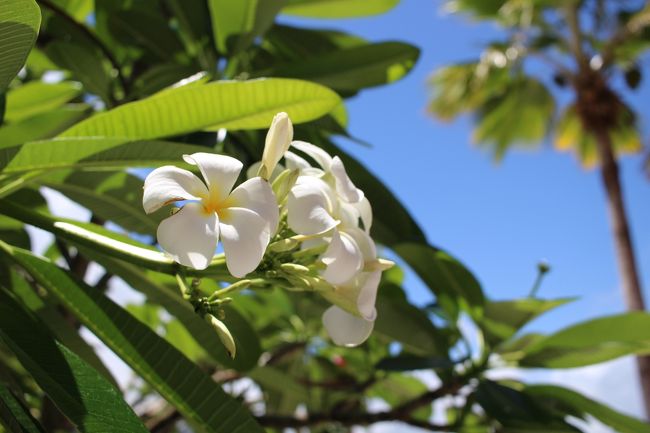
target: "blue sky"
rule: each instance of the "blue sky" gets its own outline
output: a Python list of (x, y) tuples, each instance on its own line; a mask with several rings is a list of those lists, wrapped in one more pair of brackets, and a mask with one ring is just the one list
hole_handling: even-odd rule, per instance
[[(425, 230), (430, 242), (449, 251), (463, 261), (477, 276), (489, 297), (499, 299), (526, 296), (536, 275), (536, 264), (543, 258), (553, 266), (540, 291), (542, 297), (580, 296), (578, 301), (549, 314), (529, 327), (534, 330), (549, 332), (581, 320), (624, 311), (604, 194), (597, 171), (587, 171), (581, 168), (572, 155), (555, 152), (548, 141), (536, 150), (513, 150), (498, 164), (488, 154), (470, 143), (471, 118), (462, 118), (452, 123), (443, 123), (433, 119), (426, 113), (428, 76), (439, 66), (477, 57), (484, 42), (498, 38), (500, 34), (498, 27), (472, 22), (465, 17), (447, 15), (442, 10), (442, 1), (403, 0), (394, 10), (382, 16), (345, 20), (308, 20), (283, 17), (282, 21), (296, 25), (333, 28), (363, 36), (372, 41), (398, 40), (414, 44), (423, 50), (419, 62), (406, 78), (391, 85), (367, 90), (348, 102), (351, 134), (373, 144), (371, 150), (345, 141), (344, 147), (363, 162), (394, 191)], [(621, 166), (625, 194), (646, 296), (650, 288), (650, 183), (642, 171), (642, 158), (638, 155), (622, 159)], [(635, 94), (626, 93), (626, 99), (640, 111), (649, 109), (650, 85), (646, 79)], [(416, 302), (429, 299), (429, 292), (411, 276), (408, 282), (410, 295)], [(646, 144), (649, 130), (647, 117), (640, 119)], [(641, 67), (650, 66), (647, 56)]]

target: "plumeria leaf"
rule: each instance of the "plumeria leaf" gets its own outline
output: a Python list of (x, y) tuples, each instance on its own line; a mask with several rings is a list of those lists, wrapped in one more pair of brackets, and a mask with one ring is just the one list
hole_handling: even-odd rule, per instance
[(320, 83), (338, 91), (356, 91), (362, 88), (382, 85), (399, 80), (407, 74), (415, 64), (419, 56), (419, 49), (411, 45), (398, 42), (381, 42), (383, 43), (366, 44), (328, 52), (323, 54), (314, 54), (309, 57), (296, 59), (295, 61), (278, 64), (268, 71), (260, 71), (259, 76), (268, 75), (306, 79)]
[(5, 122), (15, 122), (43, 113), (56, 109), (80, 94), (81, 90), (81, 84), (73, 82), (64, 82), (53, 84), (49, 84), (41, 82), (30, 82), (8, 92), (7, 97), (5, 117)]
[(540, 315), (552, 309), (556, 308), (574, 300), (573, 298), (568, 298), (553, 300), (546, 300), (531, 298), (506, 301), (489, 301), (485, 303), (484, 315), (481, 324), (486, 341), (491, 345), (495, 345), (510, 338), (520, 329), (529, 322)]
[(244, 406), (228, 395), (206, 374), (171, 345), (99, 291), (78, 282), (62, 269), (23, 250), (11, 249), (10, 253), (13, 259), (74, 314), (80, 322), (96, 335), (159, 393), (179, 410), (189, 421), (202, 426), (207, 432), (224, 433), (263, 432)]
[(7, 428), (9, 432), (22, 433), (44, 433), (44, 429), (31, 414), (28, 407), (4, 384), (0, 383), (0, 423)]
[(54, 110), (33, 116), (24, 120), (0, 126), (0, 149), (15, 147), (24, 143), (50, 138), (60, 133), (88, 115), (89, 113), (89, 107), (84, 104), (72, 104)]
[(155, 236), (157, 227), (160, 221), (167, 216), (163, 211), (146, 216), (142, 209), (142, 179), (125, 172), (94, 172), (76, 171), (65, 176), (49, 177), (44, 179), (42, 184), (62, 193), (72, 200), (92, 211), (94, 215), (104, 220), (113, 222), (128, 231)]
[(58, 170), (65, 169), (98, 168), (104, 169), (130, 167), (145, 167), (161, 165), (171, 163), (177, 164), (184, 154), (192, 153), (205, 150), (205, 148), (184, 144), (159, 141), (134, 141), (126, 139), (106, 138), (58, 138), (58, 139), (30, 142), (20, 146), (14, 146), (0, 149), (0, 169), (5, 173), (22, 173), (39, 170)]
[(157, 95), (98, 114), (76, 125), (62, 134), (63, 137), (108, 136), (130, 139), (149, 139), (183, 134), (202, 129), (216, 130), (220, 128), (235, 129), (256, 129), (268, 127), (274, 115), (278, 112), (287, 112), (295, 124), (314, 120), (332, 111), (339, 104), (340, 99), (336, 93), (318, 84), (298, 80), (280, 79), (259, 79), (248, 81), (220, 81), (197, 86), (185, 86), (164, 91)]
[(610, 426), (616, 431), (622, 433), (646, 433), (650, 432), (650, 424), (618, 412), (609, 407), (567, 388), (551, 385), (532, 385), (525, 388), (525, 393), (531, 396), (542, 404), (546, 405), (550, 408), (581, 418), (587, 421), (589, 416), (594, 417), (604, 424)]
[(368, 16), (382, 14), (389, 11), (398, 4), (400, 0), (288, 0), (283, 12), (287, 14), (315, 18), (348, 18)]
[(471, 272), (464, 267), (461, 263), (448, 254), (431, 246), (413, 243), (397, 244), (394, 249), (414, 270), (436, 296), (436, 301), (440, 306), (451, 318), (457, 318), (460, 308), (465, 309), (473, 318), (478, 319), (482, 316), (485, 299), (480, 285)]
[(0, 0), (0, 94), (4, 93), (10, 82), (22, 67), (27, 59), (28, 54), (35, 42), (39, 29), (41, 18), (40, 10), (35, 1), (31, 0)]
[(60, 410), (84, 433), (134, 432), (147, 432), (146, 428), (114, 387), (96, 371), (70, 350), (53, 339), (42, 323), (29, 314), (5, 291), (0, 288), (0, 338), (14, 353), (40, 386), (57, 404)]
[(526, 367), (569, 368), (595, 364), (631, 354), (650, 354), (650, 314), (642, 312), (629, 313), (599, 318), (574, 325), (544, 338), (539, 339), (524, 349), (523, 358), (519, 360), (519, 365)]

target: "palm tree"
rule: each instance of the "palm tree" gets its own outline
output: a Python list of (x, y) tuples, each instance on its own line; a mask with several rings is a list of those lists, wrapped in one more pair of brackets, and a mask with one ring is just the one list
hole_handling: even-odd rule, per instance
[[(617, 158), (624, 153), (639, 152), (642, 148), (640, 134), (635, 121), (635, 112), (613, 88), (612, 80), (622, 76), (631, 91), (638, 86), (641, 76), (638, 64), (645, 49), (650, 47), (650, 3), (644, 1), (564, 0), (453, 0), (444, 4), (453, 13), (466, 13), (477, 19), (494, 21), (504, 29), (505, 39), (487, 44), (479, 60), (446, 66), (436, 71), (431, 80), (433, 92), (429, 110), (437, 117), (447, 119), (466, 113), (475, 114), (474, 140), (491, 148), (498, 159), (512, 146), (540, 143), (551, 132), (556, 149), (575, 151), (583, 166), (599, 168), (605, 192), (624, 296), (628, 310), (646, 310), (622, 191)], [(550, 71), (546, 81), (553, 81), (560, 91), (569, 91), (574, 101), (556, 114), (557, 103), (555, 96), (539, 77), (523, 66), (532, 59), (543, 62), (545, 67), (531, 68), (537, 71)], [(645, 404), (646, 414), (650, 416), (650, 356), (638, 357), (638, 367)]]

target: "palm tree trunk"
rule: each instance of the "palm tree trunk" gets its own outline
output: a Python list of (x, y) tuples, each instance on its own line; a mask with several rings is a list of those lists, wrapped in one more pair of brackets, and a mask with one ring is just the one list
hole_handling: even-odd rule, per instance
[[(600, 128), (595, 134), (601, 161), (601, 171), (602, 179), (606, 193), (607, 203), (614, 240), (619, 269), (621, 276), (623, 293), (628, 310), (633, 311), (645, 311), (645, 304), (642, 289), (638, 273), (635, 257), (620, 180), (618, 164), (614, 156), (610, 134), (606, 129)], [(650, 417), (650, 356), (638, 356), (637, 363), (646, 414), (646, 417)]]

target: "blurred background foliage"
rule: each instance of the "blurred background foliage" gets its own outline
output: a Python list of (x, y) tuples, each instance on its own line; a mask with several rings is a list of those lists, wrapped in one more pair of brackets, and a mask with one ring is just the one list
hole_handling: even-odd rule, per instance
[[(479, 282), (461, 262), (431, 243), (398, 199), (374, 174), (332, 141), (335, 136), (346, 137), (351, 146), (362, 138), (348, 136), (345, 100), (370, 87), (387, 85), (405, 76), (419, 58), (419, 48), (397, 41), (370, 42), (358, 36), (322, 28), (301, 28), (275, 23), (278, 14), (327, 19), (389, 13), (398, 0), (20, 0), (0, 0), (0, 341), (0, 420), (5, 432), (81, 431), (86, 432), (280, 432), (288, 428), (337, 433), (383, 421), (398, 421), (431, 431), (484, 432), (583, 432), (581, 421), (595, 418), (623, 433), (650, 432), (650, 425), (617, 412), (568, 388), (492, 379), (489, 371), (504, 366), (528, 368), (567, 368), (594, 364), (626, 355), (650, 353), (650, 316), (640, 311), (580, 323), (550, 335), (520, 333), (526, 323), (572, 299), (487, 299)], [(342, 157), (353, 181), (364, 191), (376, 210), (372, 236), (388, 253), (400, 258), (429, 287), (437, 302), (420, 309), (407, 302), (402, 269), (385, 272), (377, 301), (378, 317), (372, 337), (358, 349), (335, 347), (325, 337), (319, 317), (327, 304), (312, 293), (292, 293), (273, 288), (240, 292), (226, 312), (226, 321), (237, 342), (238, 357), (230, 359), (214, 332), (181, 297), (169, 266), (144, 261), (128, 251), (108, 248), (97, 236), (113, 238), (144, 252), (151, 250), (160, 216), (144, 216), (141, 206), (141, 168), (178, 163), (182, 154), (205, 150), (232, 155), (248, 165), (260, 160), (265, 132), (275, 112), (287, 111), (296, 124), (296, 135)], [(457, 0), (449, 8), (504, 25), (508, 40), (489, 45), (481, 59), (439, 70), (433, 77), (432, 112), (446, 119), (468, 112), (477, 114), (476, 141), (489, 143), (500, 157), (512, 144), (540, 141), (554, 124), (558, 147), (575, 149), (586, 165), (602, 161), (576, 102), (555, 121), (558, 104), (544, 82), (526, 74), (521, 60), (534, 49), (567, 52), (554, 22), (544, 23), (568, 7), (580, 15), (603, 3), (602, 14), (620, 16), (613, 29), (633, 29), (601, 63), (622, 70), (630, 87), (642, 74), (633, 61), (648, 43), (647, 8), (622, 2), (527, 0)], [(608, 125), (612, 150), (637, 151), (640, 145), (632, 107), (618, 106), (617, 114)], [(69, 221), (53, 216), (42, 196), (42, 186), (56, 190), (91, 211), (91, 221)], [(79, 333), (93, 333), (136, 373), (120, 392), (114, 372)], [(25, 223), (54, 233), (54, 240), (41, 257), (33, 254)], [(145, 297), (145, 303), (121, 305), (106, 295), (109, 286), (117, 299), (125, 284)], [(218, 287), (219, 275), (203, 277), (201, 289), (209, 292)], [(600, 49), (604, 37), (596, 32), (584, 42)], [(433, 403), (443, 401), (445, 413), (433, 417)], [(438, 385), (422, 380), (421, 370), (436, 376)], [(567, 77), (556, 76), (558, 85), (567, 85)], [(376, 401), (384, 402), (381, 411), (371, 408)]]

